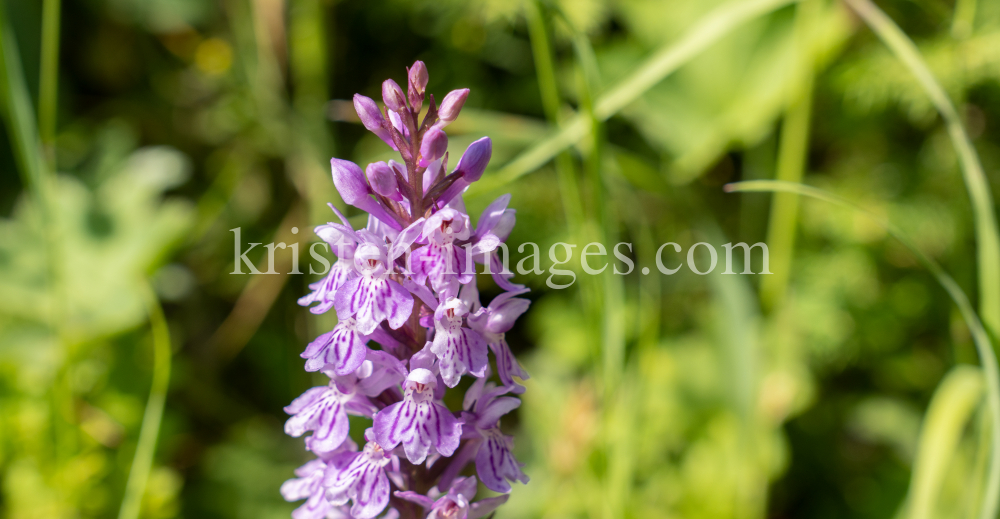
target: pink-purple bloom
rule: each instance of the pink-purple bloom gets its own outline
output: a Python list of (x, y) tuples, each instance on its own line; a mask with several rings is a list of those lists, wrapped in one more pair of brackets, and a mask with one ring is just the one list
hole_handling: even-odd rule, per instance
[(470, 373), (477, 377), (483, 377), (488, 364), (487, 355), (487, 343), (479, 333), (463, 325), (465, 316), (469, 313), (469, 304), (456, 297), (451, 297), (439, 305), (434, 317), (435, 323), (435, 334), (430, 350), (437, 358), (442, 377), (448, 387), (455, 387), (463, 374)]
[(367, 442), (361, 452), (350, 452), (337, 455), (327, 466), (322, 482), (326, 490), (326, 498), (332, 505), (341, 506), (349, 501), (353, 502), (350, 512), (351, 516), (360, 519), (369, 519), (375, 517), (384, 510), (389, 501), (390, 485), (387, 470), (399, 471), (399, 462), (396, 456), (384, 450), (374, 439), (374, 435), (369, 428), (365, 435)]
[(467, 445), (466, 456), (474, 456), (477, 473), (485, 486), (491, 490), (502, 493), (511, 492), (510, 482), (517, 481), (526, 483), (530, 480), (521, 470), (523, 464), (517, 461), (513, 454), (513, 438), (502, 433), (499, 427), (499, 421), (501, 417), (520, 406), (520, 400), (514, 397), (503, 396), (510, 388), (504, 386), (496, 387), (482, 378), (472, 385), (466, 393), (464, 407), (470, 410), (462, 415), (466, 423), (463, 435), (471, 440)]
[(347, 438), (349, 428), (348, 414), (371, 417), (376, 410), (373, 404), (364, 396), (342, 390), (332, 379), (329, 384), (309, 389), (283, 410), (292, 416), (285, 423), (285, 432), (291, 436), (298, 437), (309, 431), (314, 431), (310, 441), (317, 451), (331, 451), (339, 447)]
[(396, 496), (419, 505), (427, 511), (427, 519), (478, 519), (491, 513), (499, 506), (506, 502), (510, 496), (506, 495), (483, 499), (476, 502), (472, 502), (477, 490), (477, 481), (475, 476), (455, 479), (447, 493), (435, 499), (431, 497), (440, 494), (435, 487), (427, 496), (410, 491), (397, 491)]
[(446, 457), (451, 456), (459, 445), (462, 428), (462, 421), (440, 402), (435, 401), (434, 394), (437, 384), (436, 377), (429, 369), (417, 368), (410, 372), (404, 384), (404, 397), (402, 401), (391, 405), (378, 412), (374, 419), (374, 426), (379, 443), (390, 450), (402, 442), (407, 459), (414, 464), (422, 464), (431, 451)]
[[(332, 179), (344, 202), (369, 215), (365, 228), (355, 229), (337, 207), (331, 206), (339, 221), (317, 226), (315, 232), (337, 257), (329, 272), (298, 303), (317, 315), (335, 309), (337, 324), (311, 341), (302, 354), (307, 372), (321, 372), (329, 383), (309, 389), (287, 406), (286, 434), (305, 437), (306, 449), (318, 457), (299, 468), (280, 490), (287, 501), (306, 500), (293, 514), (293, 519), (475, 519), (486, 516), (506, 501), (508, 495), (474, 501), (478, 481), (496, 492), (509, 493), (512, 481), (528, 482), (513, 454), (512, 438), (500, 429), (500, 418), (520, 406), (521, 380), (529, 378), (507, 344), (507, 334), (530, 305), (523, 286), (511, 282), (512, 273), (503, 271), (499, 253), (517, 221), (508, 194), (498, 198), (473, 222), (461, 197), (467, 187), (482, 177), (493, 151), (488, 136), (472, 142), (449, 172), (448, 136), (443, 129), (458, 116), (469, 95), (469, 89), (452, 90), (437, 105), (426, 89), (429, 79), (425, 64), (417, 60), (407, 71), (405, 91), (391, 78), (382, 84), (383, 109), (371, 98), (355, 94), (354, 104), (363, 125), (399, 153), (399, 161), (369, 163), (364, 169), (349, 160), (331, 159)], [(477, 264), (488, 268), (501, 292), (484, 307), (480, 302), (475, 273)], [(466, 376), (474, 377), (461, 410), (450, 410), (443, 399)], [(351, 416), (372, 420), (361, 449), (350, 439)], [(496, 362), (497, 382), (491, 381), (490, 350)], [(459, 477), (471, 463), (479, 477)]]

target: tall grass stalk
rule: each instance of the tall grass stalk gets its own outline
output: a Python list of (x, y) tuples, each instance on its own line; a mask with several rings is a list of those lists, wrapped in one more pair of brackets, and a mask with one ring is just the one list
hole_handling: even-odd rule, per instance
[(814, 187), (787, 182), (762, 180), (729, 184), (724, 188), (728, 192), (779, 192), (794, 193), (815, 198), (858, 211), (886, 230), (891, 235), (912, 251), (920, 262), (926, 267), (954, 301), (969, 329), (981, 362), (986, 382), (987, 400), (991, 421), (992, 448), (984, 493), (979, 510), (981, 519), (995, 519), (1000, 505), (1000, 370), (988, 333), (966, 295), (955, 281), (932, 259), (924, 253), (896, 226), (868, 211), (838, 196)]
[[(609, 460), (602, 499), (604, 518), (624, 517), (630, 488), (632, 467), (628, 450), (633, 416), (628, 389), (622, 385), (624, 365), (624, 327), (621, 310), (624, 306), (624, 289), (619, 278), (606, 271), (602, 276), (589, 276), (580, 282), (585, 314), (598, 330), (599, 350), (597, 372), (603, 373), (602, 426), (605, 450)], [(562, 150), (556, 158), (556, 170), (570, 235), (578, 242), (617, 243), (617, 227), (607, 206), (610, 200), (602, 168), (603, 135), (601, 122), (594, 114), (594, 92), (599, 86), (599, 76), (588, 40), (563, 15), (562, 19), (573, 34), (577, 61), (581, 112), (588, 119), (584, 163), (586, 194), (581, 190), (573, 157), (567, 149)], [(554, 66), (544, 7), (540, 3), (531, 2), (525, 7), (542, 99), (547, 118), (558, 127), (565, 127), (560, 111), (561, 103)]]
[(883, 12), (868, 0), (845, 0), (908, 69), (912, 73), (944, 120), (947, 131), (956, 151), (973, 208), (978, 251), (979, 299), (979, 311), (986, 329), (995, 341), (1000, 335), (1000, 233), (997, 223), (992, 195), (980, 161), (955, 107), (950, 99), (930, 70), (913, 41)]
[(153, 378), (136, 448), (119, 513), (118, 519), (138, 519), (143, 498), (152, 466), (170, 379), (172, 350), (169, 329), (161, 307), (155, 293), (146, 281), (142, 280), (140, 284), (144, 293), (151, 330), (154, 353)]
[[(564, 127), (560, 113), (561, 101), (555, 74), (551, 47), (542, 7), (537, 1), (530, 1), (525, 3), (525, 11), (541, 99), (546, 119), (557, 128)], [(584, 219), (584, 212), (573, 160), (570, 152), (565, 149), (558, 153), (555, 166), (566, 220), (571, 235), (577, 235)]]
[[(810, 29), (819, 5), (816, 0), (806, 0), (798, 5), (794, 33), (796, 48), (795, 70), (800, 78), (789, 93), (789, 104), (782, 124), (775, 178), (779, 180), (797, 183), (801, 181), (806, 165), (809, 140), (814, 76), (814, 62), (812, 54)], [(764, 310), (771, 310), (783, 299), (789, 279), (798, 219), (798, 196), (785, 193), (777, 193), (773, 196), (768, 226), (766, 242), (769, 249), (772, 274), (761, 279), (760, 296)]]
[(50, 168), (55, 170), (55, 157), (53, 148), (56, 136), (59, 62), (61, 0), (45, 0), (43, 5), (42, 20), (41, 65), (39, 87), (39, 106), (38, 110), (39, 128), (42, 147)]

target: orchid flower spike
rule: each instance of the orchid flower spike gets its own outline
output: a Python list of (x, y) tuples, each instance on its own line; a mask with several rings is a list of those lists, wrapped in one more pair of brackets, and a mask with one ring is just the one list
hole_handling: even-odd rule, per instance
[[(517, 220), (508, 194), (489, 204), (473, 226), (461, 194), (483, 176), (492, 155), (492, 142), (487, 136), (474, 141), (455, 162), (444, 127), (456, 120), (471, 93), (467, 88), (450, 91), (438, 104), (428, 91), (429, 77), (426, 65), (418, 60), (406, 70), (406, 90), (390, 78), (381, 83), (384, 108), (359, 93), (353, 100), (361, 124), (398, 153), (398, 159), (361, 165), (339, 158), (331, 159), (332, 180), (343, 201), (367, 223), (361, 228), (331, 204), (337, 220), (315, 227), (314, 232), (337, 258), (326, 273), (309, 285), (310, 293), (297, 301), (315, 314), (336, 310), (337, 324), (318, 334), (301, 352), (305, 370), (327, 376), (328, 383), (307, 389), (287, 407), (286, 434), (304, 438), (305, 448), (316, 457), (303, 465), (279, 489), (287, 501), (305, 500), (292, 514), (293, 519), (480, 519), (507, 501), (508, 495), (476, 500), (478, 482), (497, 492), (508, 494), (514, 481), (529, 482), (513, 452), (513, 437), (501, 431), (501, 419), (518, 408), (528, 375), (518, 362), (507, 339), (530, 304), (524, 287), (513, 282), (511, 273), (502, 270), (500, 256)], [(476, 284), (476, 265), (487, 265), (501, 293), (483, 307)], [(360, 447), (351, 440), (350, 427), (359, 420), (371, 422)], [(455, 394), (464, 376), (474, 378), (462, 398)], [(450, 409), (446, 402), (464, 401), (461, 409)], [(490, 351), (495, 359), (496, 377), (491, 370)], [(476, 476), (460, 477), (474, 466)]]

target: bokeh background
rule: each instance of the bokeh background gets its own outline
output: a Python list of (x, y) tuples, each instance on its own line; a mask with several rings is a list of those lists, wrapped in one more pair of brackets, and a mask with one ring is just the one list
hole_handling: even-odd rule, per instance
[[(637, 270), (626, 276), (583, 276), (577, 254), (569, 266), (581, 274), (570, 289), (549, 290), (545, 274), (518, 277), (533, 288), (531, 309), (507, 338), (531, 376), (521, 409), (505, 422), (532, 482), (515, 488), (499, 518), (622, 518), (979, 517), (992, 434), (984, 381), (972, 336), (947, 294), (907, 247), (862, 213), (791, 195), (723, 192), (728, 181), (780, 178), (826, 188), (902, 227), (919, 249), (943, 265), (974, 302), (980, 297), (973, 214), (955, 148), (933, 103), (905, 66), (846, 5), (836, 1), (596, 0), (6, 0), (0, 25), (2, 129), (0, 156), (0, 516), (13, 519), (105, 518), (154, 518), (284, 518), (296, 505), (283, 502), (277, 489), (307, 457), (300, 441), (283, 435), (283, 406), (315, 382), (298, 356), (308, 341), (334, 324), (333, 316), (314, 316), (296, 304), (308, 284), (310, 228), (331, 219), (326, 202), (345, 207), (330, 183), (328, 160), (333, 155), (362, 163), (387, 157), (387, 148), (358, 124), (349, 101), (356, 91), (378, 99), (383, 78), (401, 80), (413, 59), (425, 61), (437, 99), (453, 88), (472, 88), (462, 117), (449, 127), (452, 155), (485, 134), (495, 142), (491, 169), (466, 197), (473, 217), (498, 194), (512, 192), (519, 222), (509, 242), (633, 243)], [(878, 4), (910, 36), (956, 107), (994, 192), (1000, 179), (1000, 3), (983, 0), (879, 0)], [(660, 243), (768, 242), (772, 275), (657, 275), (653, 259)], [(288, 249), (275, 252), (275, 275), (234, 275), (234, 227), (243, 242), (301, 241), (298, 275)], [(265, 270), (266, 254), (259, 246), (248, 256)], [(693, 42), (706, 48), (684, 54), (677, 42)], [(139, 440), (144, 419), (157, 436)], [(644, 79), (635, 73), (675, 60)]]

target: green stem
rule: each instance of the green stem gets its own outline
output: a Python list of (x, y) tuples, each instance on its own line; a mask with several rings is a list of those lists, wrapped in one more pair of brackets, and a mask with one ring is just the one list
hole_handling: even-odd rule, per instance
[[(798, 197), (785, 193), (778, 193), (773, 196), (766, 239), (770, 254), (770, 267), (771, 275), (763, 277), (760, 288), (762, 305), (768, 310), (775, 308), (784, 295), (788, 284), (797, 225), (798, 207)], [(803, 176), (808, 139), (810, 115), (811, 95), (806, 94), (789, 109), (782, 126), (776, 175), (777, 180), (799, 183)]]
[(872, 213), (840, 197), (814, 187), (788, 182), (762, 180), (735, 183), (725, 186), (726, 192), (783, 192), (809, 196), (858, 211), (880, 226), (914, 253), (919, 261), (927, 268), (956, 304), (971, 333), (985, 375), (988, 393), (987, 398), (991, 419), (992, 449), (987, 480), (980, 510), (980, 519), (995, 519), (1000, 506), (1000, 369), (987, 332), (964, 292), (954, 280), (932, 259), (924, 253), (897, 227)]
[(32, 104), (26, 85), (20, 60), (17, 42), (5, 9), (0, 3), (0, 94), (3, 104), (3, 115), (13, 149), (14, 157), (26, 186), (36, 198), (42, 210), (43, 218), (49, 218), (52, 199), (51, 176), (42, 162), (36, 124), (31, 108)]
[[(795, 183), (801, 182), (806, 165), (809, 138), (814, 72), (809, 29), (817, 7), (815, 1), (804, 1), (798, 5), (795, 32), (797, 55), (797, 67), (800, 77), (799, 85), (793, 90), (781, 130), (775, 179)], [(770, 254), (771, 275), (762, 278), (760, 288), (760, 296), (762, 305), (766, 311), (775, 308), (784, 296), (789, 280), (797, 225), (798, 207), (798, 196), (786, 193), (777, 193), (773, 196), (766, 241)]]
[(958, 156), (966, 185), (972, 202), (977, 240), (979, 287), (979, 310), (986, 329), (995, 339), (1000, 333), (1000, 240), (992, 195), (980, 161), (955, 107), (926, 64), (916, 46), (892, 20), (868, 0), (845, 0), (911, 72), (917, 80), (943, 118), (948, 132)]
[(39, 107), (38, 114), (41, 142), (50, 167), (54, 168), (54, 146), (57, 117), (57, 108), (58, 90), (61, 0), (45, 0), (43, 5), (42, 22), (41, 65), (39, 89)]
[(146, 406), (136, 450), (126, 486), (118, 518), (123, 519), (134, 519), (138, 518), (152, 464), (166, 400), (171, 368), (171, 341), (168, 326), (161, 307), (151, 287), (145, 280), (140, 282), (145, 294), (152, 334), (154, 353), (153, 376), (149, 398)]
[[(561, 102), (557, 84), (548, 33), (541, 6), (536, 1), (530, 1), (525, 4), (525, 11), (543, 108), (548, 121), (557, 127), (562, 127), (562, 122), (559, 113)], [(568, 226), (571, 235), (578, 236), (584, 217), (581, 197), (572, 157), (568, 151), (561, 151), (556, 158), (556, 170), (561, 197)]]

